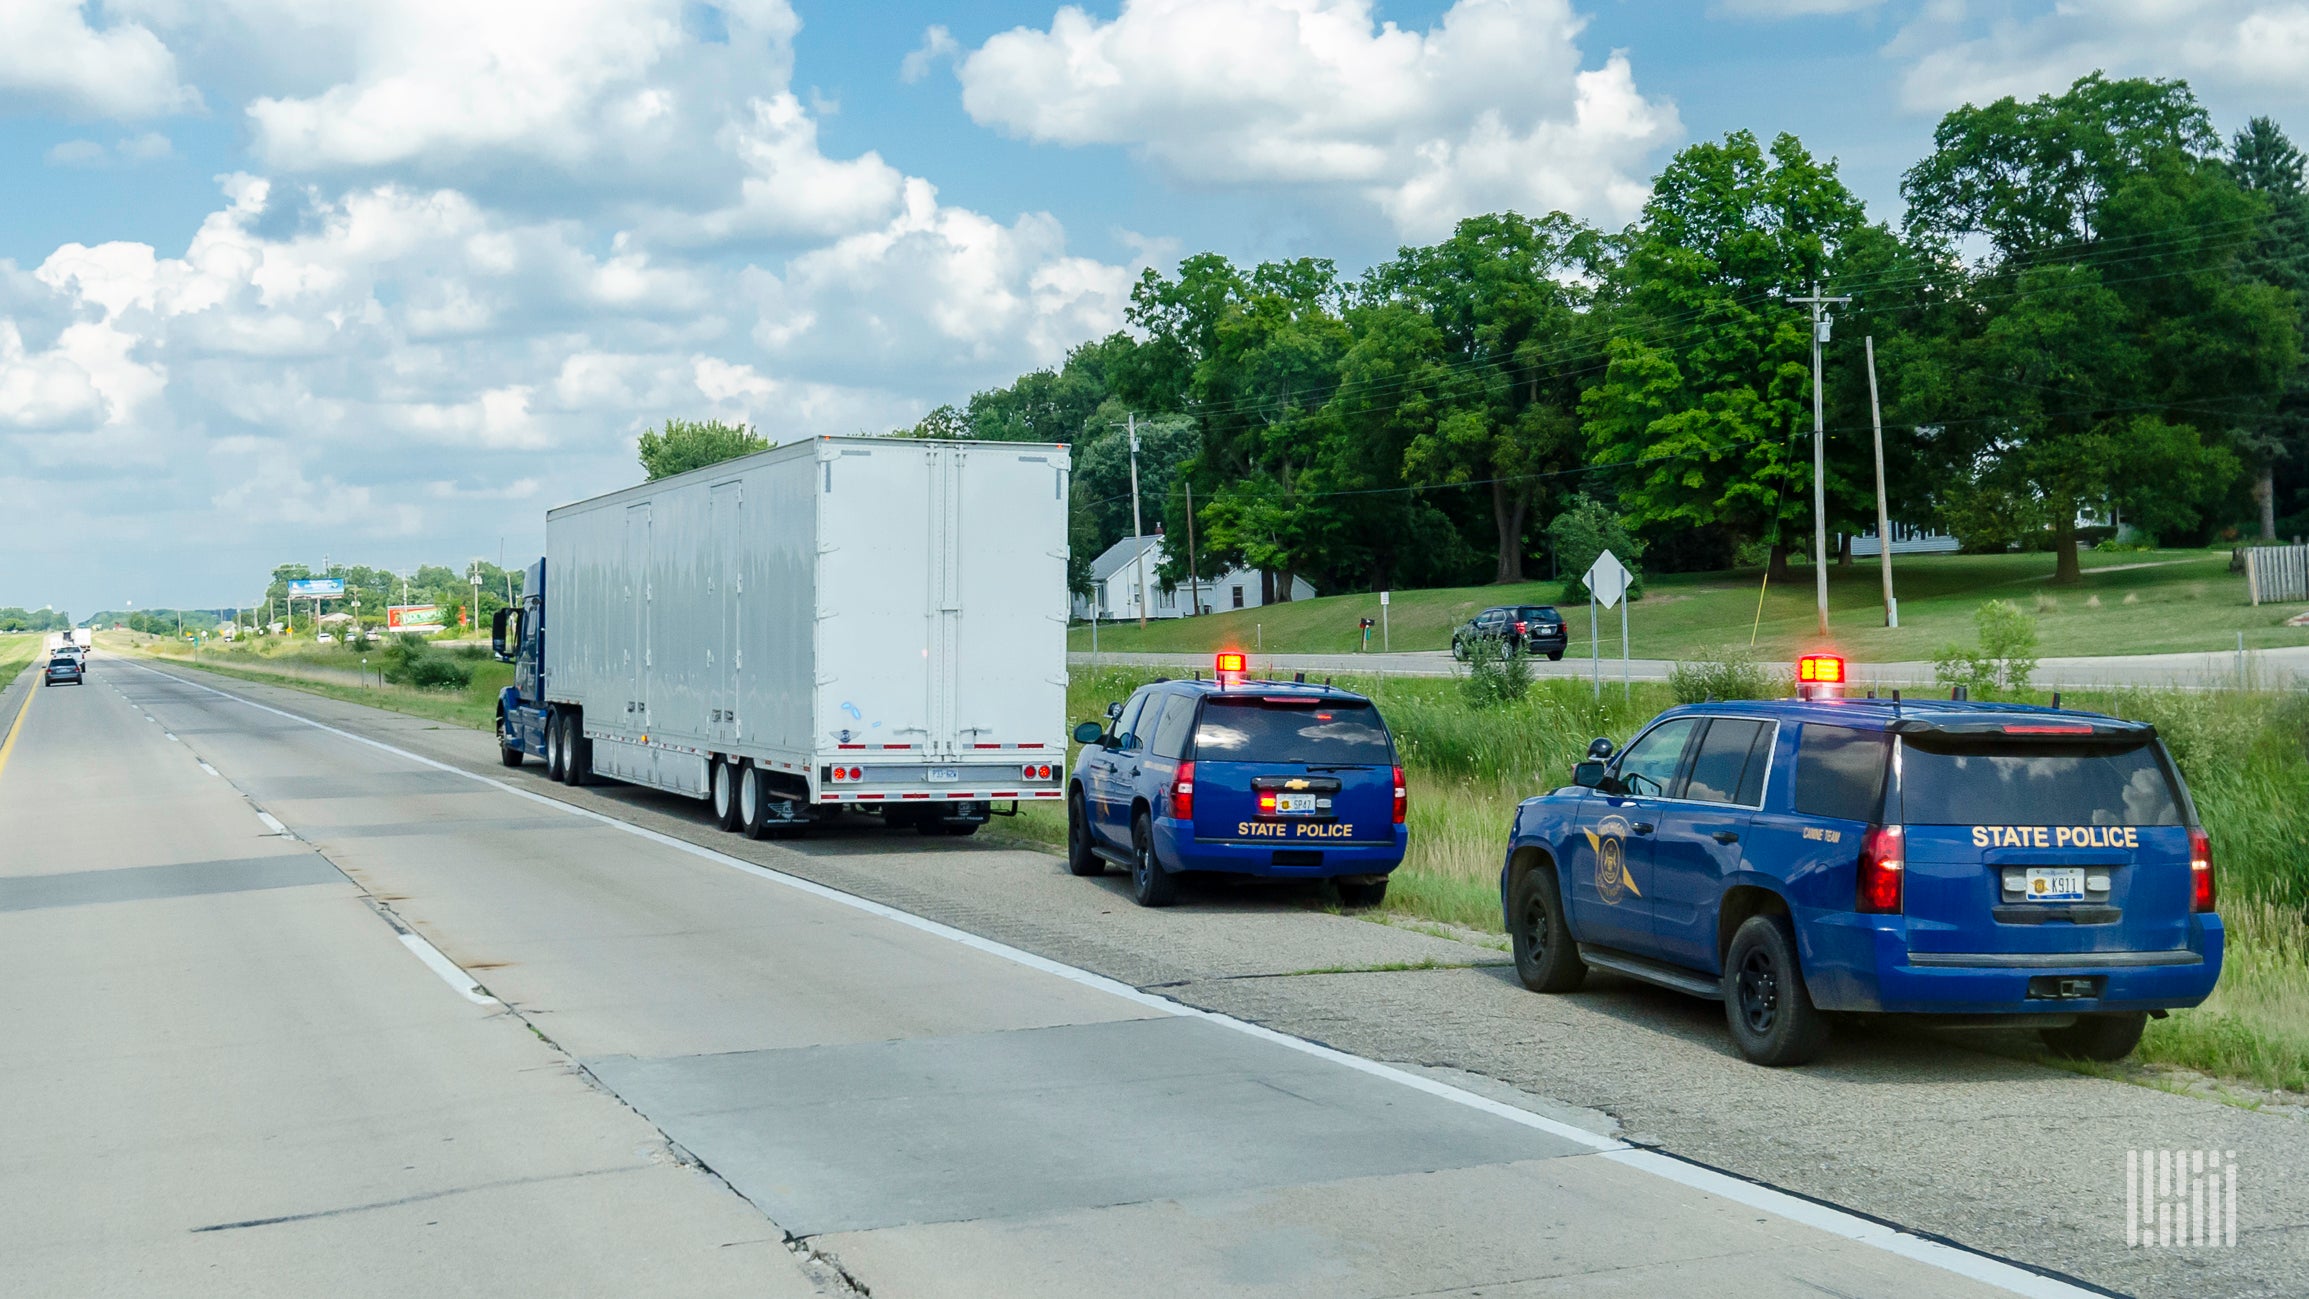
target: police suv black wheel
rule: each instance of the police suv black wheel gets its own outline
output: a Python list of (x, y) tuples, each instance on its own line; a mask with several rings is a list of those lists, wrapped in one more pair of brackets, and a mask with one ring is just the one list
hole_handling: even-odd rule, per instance
[(1360, 879), (1342, 878), (1334, 881), (1342, 906), (1360, 908), (1376, 907), (1384, 902), (1388, 889), (1388, 879), (1384, 876)]
[(714, 818), (719, 827), (726, 831), (735, 831), (741, 828), (736, 787), (739, 769), (736, 764), (723, 760), (713, 761), (710, 782), (710, 792)]
[(1519, 980), (1531, 991), (1551, 993), (1572, 992), (1582, 985), (1587, 971), (1566, 923), (1554, 870), (1544, 864), (1528, 869), (1514, 884), (1509, 897), (1509, 931), (1513, 956)]
[(2147, 1016), (2145, 1012), (2086, 1014), (2069, 1027), (2040, 1029), (2040, 1037), (2050, 1051), (2066, 1058), (2104, 1062), (2120, 1060), (2132, 1053), (2144, 1032)]
[(1470, 654), (1463, 640), (1455, 635), (1451, 645), (1451, 651), (1455, 660), (1462, 662), (1468, 661)]
[(1735, 1044), (1749, 1062), (1772, 1067), (1802, 1064), (1814, 1058), (1825, 1045), (1830, 1031), (1828, 1019), (1812, 1004), (1798, 964), (1794, 934), (1788, 917), (1781, 915), (1751, 916), (1735, 933), (1728, 952), (1723, 980), (1727, 1017)]
[(1132, 881), (1135, 901), (1145, 907), (1165, 907), (1177, 902), (1178, 884), (1175, 876), (1162, 869), (1157, 858), (1149, 816), (1143, 811), (1134, 819)]
[(1564, 655), (1564, 651), (1560, 650), (1556, 650), (1548, 653), (1548, 657), (1551, 662), (1563, 660)]
[(507, 767), (520, 767), (523, 763), (525, 756), (517, 741), (511, 736), (505, 715), (500, 711), (496, 723), (497, 739), (500, 746), (500, 756), (501, 764)]
[(1068, 813), (1067, 866), (1071, 874), (1081, 877), (1099, 876), (1105, 872), (1105, 863), (1092, 847), (1083, 798), (1079, 792), (1071, 792), (1068, 797), (1067, 808)]

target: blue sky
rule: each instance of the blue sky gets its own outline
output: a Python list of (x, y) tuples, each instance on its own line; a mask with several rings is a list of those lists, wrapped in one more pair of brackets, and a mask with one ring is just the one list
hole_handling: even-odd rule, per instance
[(2055, 90), (2090, 69), (2188, 78), (2226, 130), (2263, 111), (2309, 135), (2309, 4), (2245, 0), (1982, 3), (1971, 0), (1426, 0), (1130, 0), (830, 5), (803, 0), (203, 0), (15, 0), (0, 9), (0, 156), (13, 202), (0, 206), (0, 512), (14, 522), (0, 605), (222, 604), (249, 597), (273, 562), (332, 556), (394, 566), (534, 552), (546, 507), (629, 482), (634, 436), (666, 414), (747, 419), (777, 438), (882, 429), (1061, 356), (1066, 346), (1114, 327), (1137, 269), (1210, 248), (1237, 258), (1328, 255), (1351, 271), (1480, 210), (1558, 208), (1616, 227), (1674, 148), (1739, 128), (1796, 132), (1886, 218), (1941, 111), (1964, 101)]

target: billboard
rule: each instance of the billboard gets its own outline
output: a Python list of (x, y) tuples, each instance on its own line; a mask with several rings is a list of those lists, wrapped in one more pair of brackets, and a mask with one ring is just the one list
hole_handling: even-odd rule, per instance
[(387, 631), (399, 632), (434, 633), (444, 629), (440, 607), (432, 604), (389, 606), (386, 612)]
[(287, 594), (289, 599), (331, 599), (344, 598), (345, 586), (343, 579), (294, 579), (289, 581)]

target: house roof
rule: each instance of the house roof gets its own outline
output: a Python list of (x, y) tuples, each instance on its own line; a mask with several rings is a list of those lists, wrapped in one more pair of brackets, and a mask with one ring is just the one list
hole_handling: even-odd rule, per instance
[[(1138, 537), (1126, 537), (1116, 542), (1094, 559), (1091, 565), (1091, 577), (1094, 582), (1104, 582), (1127, 566), (1135, 562), (1140, 554), (1160, 546), (1163, 539), (1160, 534)], [(1150, 570), (1155, 561), (1150, 554)]]

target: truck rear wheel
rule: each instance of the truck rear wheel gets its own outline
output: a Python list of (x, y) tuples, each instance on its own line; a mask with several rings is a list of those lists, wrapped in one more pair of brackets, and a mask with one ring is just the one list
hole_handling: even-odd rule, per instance
[(736, 831), (743, 828), (736, 787), (741, 769), (736, 763), (723, 759), (714, 759), (710, 781), (710, 794), (714, 817), (719, 827), (726, 831)]
[(583, 733), (582, 714), (565, 715), (563, 745), (563, 783), (573, 787), (587, 784), (589, 761), (588, 745)]
[(546, 773), (549, 781), (560, 782), (564, 780), (565, 745), (564, 716), (557, 711), (548, 714), (544, 729), (545, 759)]

